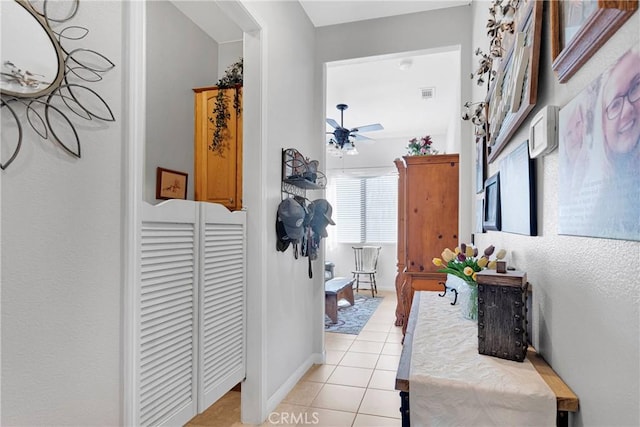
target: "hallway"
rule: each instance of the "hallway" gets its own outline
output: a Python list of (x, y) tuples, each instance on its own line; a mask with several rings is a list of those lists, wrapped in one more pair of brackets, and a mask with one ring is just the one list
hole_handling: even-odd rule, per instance
[[(269, 416), (263, 426), (283, 425), (294, 426), (311, 425), (325, 427), (399, 427), (401, 423), (399, 409), (400, 401), (398, 392), (394, 390), (396, 371), (402, 348), (401, 342), (402, 336), (401, 328), (394, 326), (396, 302), (395, 291), (380, 291), (379, 295), (385, 297), (358, 336), (325, 332), (326, 365), (313, 365), (283, 401)], [(245, 425), (240, 422), (240, 391), (231, 391), (206, 411), (191, 420), (186, 427), (235, 427)]]

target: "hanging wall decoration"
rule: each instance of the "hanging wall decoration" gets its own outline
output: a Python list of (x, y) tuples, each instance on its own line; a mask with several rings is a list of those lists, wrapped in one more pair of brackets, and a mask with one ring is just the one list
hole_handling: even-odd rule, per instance
[(552, 68), (556, 73), (560, 83), (564, 83), (569, 80), (576, 71), (580, 69), (605, 42), (631, 17), (638, 7), (638, 0), (589, 1), (581, 0), (555, 0), (550, 2), (551, 46), (553, 63)]
[(558, 228), (560, 234), (608, 238), (640, 241), (640, 98), (640, 49), (636, 46), (619, 57), (614, 65), (597, 78), (559, 112), (559, 155)]
[(0, 68), (0, 108), (2, 123), (2, 155), (0, 159), (0, 169), (6, 169), (18, 156), (24, 137), (24, 123), (28, 124), (41, 138), (54, 141), (70, 155), (77, 158), (81, 158), (81, 146), (77, 128), (71, 118), (79, 117), (85, 120), (115, 121), (115, 117), (105, 100), (88, 85), (102, 80), (102, 75), (116, 66), (101, 53), (82, 47), (70, 49), (65, 44), (73, 44), (85, 38), (89, 32), (88, 28), (66, 24), (77, 14), (80, 0), (61, 2), (16, 0), (0, 2), (1, 31)]
[(535, 170), (533, 160), (529, 158), (528, 142), (526, 141), (518, 146), (501, 160), (500, 169), (501, 231), (533, 236), (537, 234), (537, 218), (535, 184)]
[(492, 83), (487, 100), (487, 117), (489, 133), (489, 138), (487, 142), (488, 158), (489, 163), (493, 162), (501, 151), (506, 147), (512, 137), (535, 106), (537, 101), (539, 57), (540, 51), (540, 42), (542, 38), (542, 12), (543, 2), (539, 1), (528, 0), (520, 3), (514, 20), (515, 30), (514, 34), (505, 41), (504, 46), (507, 52), (496, 71), (496, 75)]
[(497, 173), (488, 178), (485, 182), (485, 187), (483, 211), (483, 226), (484, 230), (488, 230), (501, 231), (501, 212), (500, 189), (500, 174), (498, 171)]

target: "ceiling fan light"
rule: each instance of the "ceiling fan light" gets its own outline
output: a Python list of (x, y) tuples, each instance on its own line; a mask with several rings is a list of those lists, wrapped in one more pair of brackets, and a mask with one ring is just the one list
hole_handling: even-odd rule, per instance
[(358, 154), (358, 152), (355, 146), (352, 141), (346, 141), (342, 147), (342, 150), (348, 155), (354, 155)]

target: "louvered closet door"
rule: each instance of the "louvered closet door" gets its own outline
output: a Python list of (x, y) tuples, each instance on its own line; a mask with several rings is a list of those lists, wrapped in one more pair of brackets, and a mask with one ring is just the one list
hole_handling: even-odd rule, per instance
[(245, 293), (246, 213), (242, 211), (230, 212), (220, 205), (205, 203), (201, 205), (201, 236), (200, 249), (201, 253), (200, 278), (200, 336), (199, 411), (203, 411), (245, 377)]
[(196, 361), (197, 337), (197, 281), (196, 274), (198, 270), (197, 223), (197, 203), (186, 201), (170, 201), (158, 206), (146, 205), (143, 209), (143, 217), (141, 233), (141, 279), (139, 292), (138, 371), (139, 426), (183, 425), (196, 414), (197, 390)]

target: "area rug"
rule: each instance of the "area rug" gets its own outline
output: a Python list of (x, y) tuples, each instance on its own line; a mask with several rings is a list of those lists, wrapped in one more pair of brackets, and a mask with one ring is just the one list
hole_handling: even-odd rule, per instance
[(333, 324), (330, 319), (325, 313), (325, 332), (329, 332), (358, 335), (384, 297), (378, 296), (374, 298), (367, 296), (356, 294), (354, 298), (354, 304), (352, 307), (345, 299), (338, 302), (338, 319), (337, 323)]

